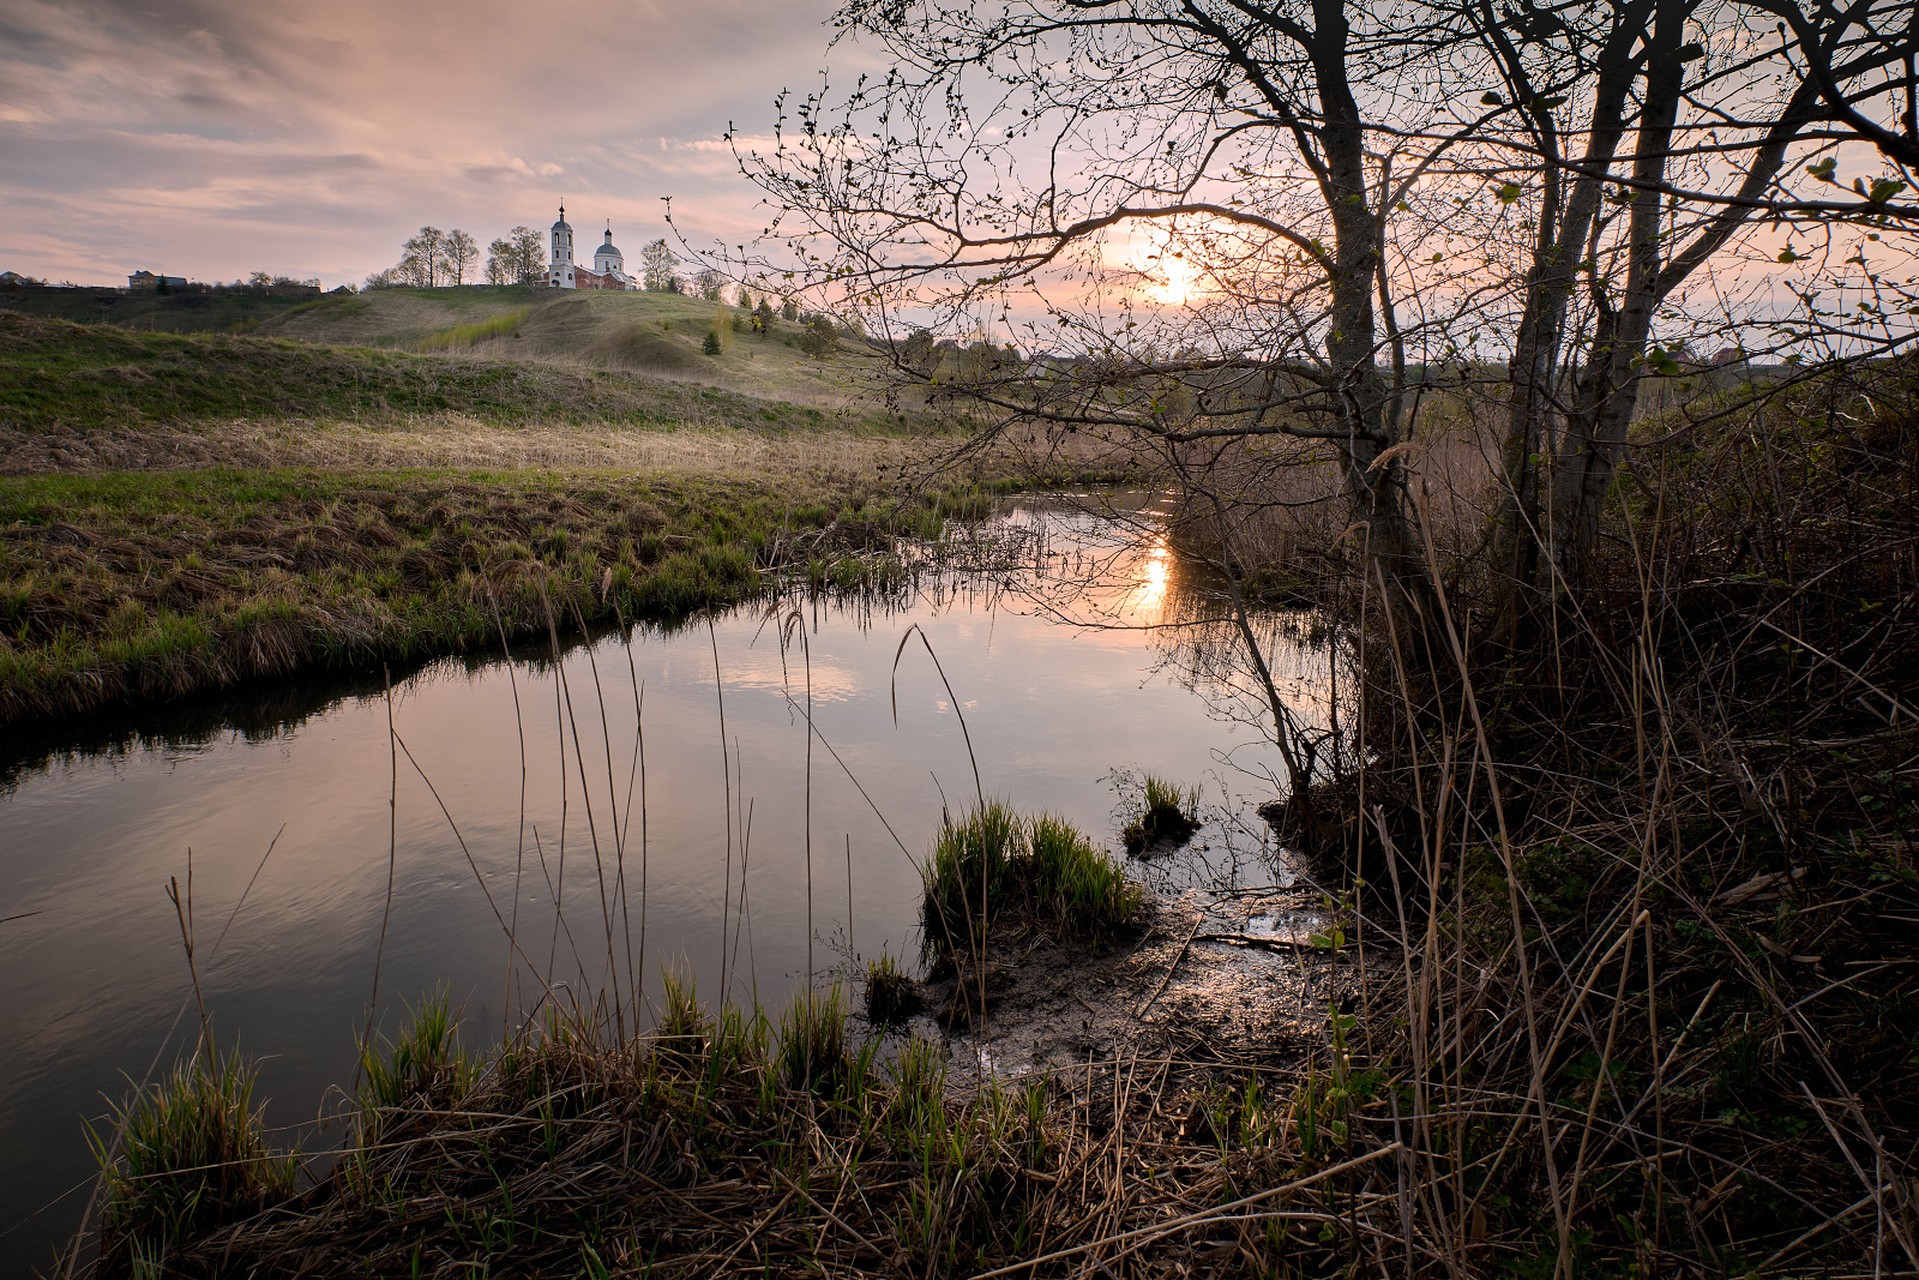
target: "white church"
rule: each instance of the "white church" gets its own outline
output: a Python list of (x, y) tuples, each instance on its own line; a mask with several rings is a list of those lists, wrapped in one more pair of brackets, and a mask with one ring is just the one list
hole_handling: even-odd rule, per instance
[(614, 245), (609, 221), (603, 242), (595, 251), (591, 270), (574, 263), (573, 229), (566, 220), (563, 202), (559, 208), (559, 220), (552, 225), (549, 276), (549, 287), (568, 289), (639, 290), (642, 284), (625, 274), (623, 253)]

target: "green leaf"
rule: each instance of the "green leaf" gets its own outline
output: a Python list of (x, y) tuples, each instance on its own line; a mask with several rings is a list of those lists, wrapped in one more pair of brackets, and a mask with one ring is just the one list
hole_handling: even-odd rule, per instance
[(1524, 193), (1520, 186), (1511, 182), (1507, 182), (1498, 187), (1496, 193), (1502, 203), (1509, 205), (1518, 200)]
[(1491, 106), (1504, 106), (1504, 99), (1498, 92), (1488, 91), (1481, 96), (1480, 101), (1482, 105)]
[(1779, 263), (1788, 264), (1796, 261), (1799, 257), (1790, 246), (1781, 249), (1777, 259)]
[(1677, 58), (1682, 64), (1703, 59), (1706, 55), (1706, 49), (1702, 43), (1695, 41), (1683, 45), (1678, 51)]
[(1875, 179), (1867, 193), (1868, 202), (1876, 204), (1884, 203), (1905, 189), (1907, 185), (1905, 181), (1890, 179)]

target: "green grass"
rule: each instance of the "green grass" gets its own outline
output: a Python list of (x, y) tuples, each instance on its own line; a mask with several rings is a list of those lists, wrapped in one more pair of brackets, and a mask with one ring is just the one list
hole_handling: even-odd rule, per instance
[(895, 1026), (903, 1024), (922, 1008), (922, 1000), (916, 983), (889, 952), (884, 951), (867, 965), (864, 984), (864, 1012), (869, 1022), (876, 1026)]
[(77, 323), (108, 324), (131, 329), (174, 332), (224, 332), (272, 324), (290, 315), (314, 311), (348, 302), (350, 298), (326, 296), (317, 299), (306, 293), (177, 293), (162, 296), (153, 292), (129, 293), (114, 289), (48, 289), (0, 291), (0, 311)]
[(622, 620), (676, 621), (698, 610), (740, 603), (795, 580), (821, 592), (898, 588), (904, 576), (892, 541), (898, 534), (936, 536), (948, 518), (979, 514), (1013, 476), (893, 497), (849, 458), (781, 475), (414, 469), (372, 472), (298, 469), (184, 471), (0, 477), (0, 725), (177, 697), (296, 672), (364, 670), (454, 653), (497, 654), (502, 637), (545, 637), (550, 614), (560, 633)]
[(845, 996), (837, 985), (824, 990), (797, 993), (780, 1019), (777, 1037), (777, 1062), (781, 1078), (789, 1088), (829, 1093), (844, 1080), (854, 1062), (849, 1058)]
[[(399, 1089), (405, 1127), (353, 1127), (310, 1191), (294, 1194), (289, 1162), (258, 1133), (222, 1154), (172, 1144), (141, 1166), (151, 1183), (187, 1177), (203, 1188), (240, 1188), (247, 1168), (273, 1171), (271, 1181), (247, 1183), (243, 1202), (203, 1197), (159, 1234), (117, 1235), (104, 1274), (132, 1273), (142, 1260), (179, 1275), (279, 1274), (295, 1259), (307, 1275), (781, 1275), (962, 1276), (1018, 1264), (1053, 1250), (1094, 1248), (1120, 1224), (1158, 1224), (1266, 1187), (1271, 1204), (1312, 1219), (1312, 1236), (1271, 1244), (1223, 1219), (1135, 1241), (1128, 1274), (1215, 1274), (1222, 1227), (1249, 1257), (1249, 1274), (1334, 1274), (1352, 1242), (1315, 1185), (1285, 1191), (1285, 1183), (1325, 1168), (1300, 1151), (1285, 1093), (1200, 1072), (1122, 1094), (1109, 1075), (1009, 1083), (952, 1069), (947, 1044), (915, 1035), (883, 1055), (879, 1038), (855, 1041), (837, 991), (798, 995), (773, 1031), (760, 1010), (701, 1010), (687, 985), (669, 982), (655, 1030), (622, 1040), (602, 1025), (554, 1014), (477, 1061), (461, 1091)], [(223, 1076), (210, 1098), (181, 1083), (163, 1092), (189, 1115), (245, 1115), (244, 1077)], [(451, 1024), (431, 1000), (401, 1038), (437, 1064)], [(1209, 1106), (1214, 1118), (1201, 1135), (1180, 1119)], [(1341, 1097), (1341, 1117), (1378, 1104)], [(1322, 1130), (1336, 1103), (1321, 1102), (1314, 1118)]]
[(514, 334), (531, 313), (533, 309), (528, 305), (481, 320), (454, 325), (428, 336), (416, 344), (419, 351), (434, 351), (470, 348), (487, 340)]
[(439, 1105), (458, 1100), (471, 1084), (473, 1069), (457, 1041), (457, 1025), (448, 994), (443, 990), (423, 1001), (393, 1038), (382, 1037), (362, 1053), (362, 1121), (372, 1132), (384, 1131), (382, 1114), (410, 1106)]
[(259, 1109), (253, 1107), (254, 1070), (237, 1055), (212, 1051), (180, 1067), (157, 1086), (142, 1091), (116, 1112), (117, 1151), (106, 1133), (92, 1138), (106, 1174), (101, 1237), (102, 1258), (132, 1271), (165, 1257), (179, 1244), (286, 1199), (293, 1191), (295, 1168), (293, 1156), (270, 1149)]
[[(677, 618), (697, 609), (743, 601), (772, 585), (782, 534), (829, 525), (847, 501), (830, 480), (818, 482), (816, 516), (795, 519), (789, 493), (769, 481), (545, 473), (194, 472), (0, 478), (0, 724), (184, 694), (302, 670), (348, 669), (456, 652), (496, 652), (502, 627), (511, 636), (545, 635), (550, 609), (562, 634), (600, 621)], [(885, 532), (872, 524), (868, 553), (886, 554)]]
[(923, 872), (922, 924), (925, 953), (937, 963), (982, 954), (993, 937), (1041, 934), (1062, 940), (1104, 945), (1126, 934), (1136, 922), (1144, 898), (1112, 858), (1066, 822), (1048, 814), (1024, 819), (999, 801), (991, 801), (941, 830)]
[[(0, 310), (0, 427), (35, 435), (78, 429), (130, 430), (141, 426), (250, 419), (398, 420), (417, 415), (458, 415), (493, 424), (616, 422), (659, 425), (717, 421), (764, 430), (811, 428), (823, 422), (820, 410), (717, 388), (660, 380), (639, 373), (467, 356), (410, 354), (249, 336), (137, 332), (28, 318)], [(473, 341), (503, 318), (497, 317), (440, 331), (448, 346)], [(892, 430), (894, 420), (877, 410), (847, 420)]]

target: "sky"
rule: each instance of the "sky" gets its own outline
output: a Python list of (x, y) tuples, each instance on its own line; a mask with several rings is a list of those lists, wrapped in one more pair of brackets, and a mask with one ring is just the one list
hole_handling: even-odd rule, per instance
[(404, 240), (423, 224), (468, 230), (483, 246), (518, 223), (546, 229), (562, 197), (585, 255), (611, 219), (616, 242), (628, 254), (667, 232), (661, 198), (671, 196), (675, 222), (694, 246), (756, 234), (766, 217), (721, 140), (730, 123), (744, 135), (770, 135), (779, 90), (815, 88), (824, 69), (850, 80), (862, 50), (828, 48), (833, 0), (24, 0), (0, 0), (0, 269), (84, 284), (113, 284), (141, 268), (208, 281), (236, 279), (258, 269), (339, 286), (396, 262)]

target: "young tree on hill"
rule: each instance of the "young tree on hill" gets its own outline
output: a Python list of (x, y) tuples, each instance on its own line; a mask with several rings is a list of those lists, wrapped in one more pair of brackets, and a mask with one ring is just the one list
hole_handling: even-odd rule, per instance
[(675, 270), (679, 264), (679, 259), (671, 250), (664, 238), (648, 243), (641, 253), (643, 287), (648, 291), (659, 292), (678, 292), (678, 282)]
[(445, 274), (445, 253), (446, 233), (428, 224), (404, 243), (402, 259), (395, 269), (397, 276), (405, 283), (419, 287), (436, 288)]
[(831, 319), (823, 315), (816, 315), (811, 318), (803, 328), (799, 338), (799, 346), (802, 352), (817, 359), (826, 359), (838, 346), (838, 337)]
[(491, 285), (506, 285), (516, 282), (511, 243), (503, 238), (497, 238), (488, 245), (485, 270), (487, 283)]
[(547, 263), (544, 237), (539, 230), (523, 225), (512, 228), (508, 238), (512, 246), (516, 277), (516, 282), (525, 285), (538, 285), (546, 279)]
[(694, 283), (696, 292), (702, 299), (713, 302), (721, 302), (723, 290), (728, 280), (724, 273), (710, 267), (702, 269), (696, 276)]
[(447, 233), (443, 244), (442, 258), (448, 283), (457, 286), (464, 284), (467, 273), (474, 266), (479, 252), (477, 243), (470, 234), (456, 227)]

